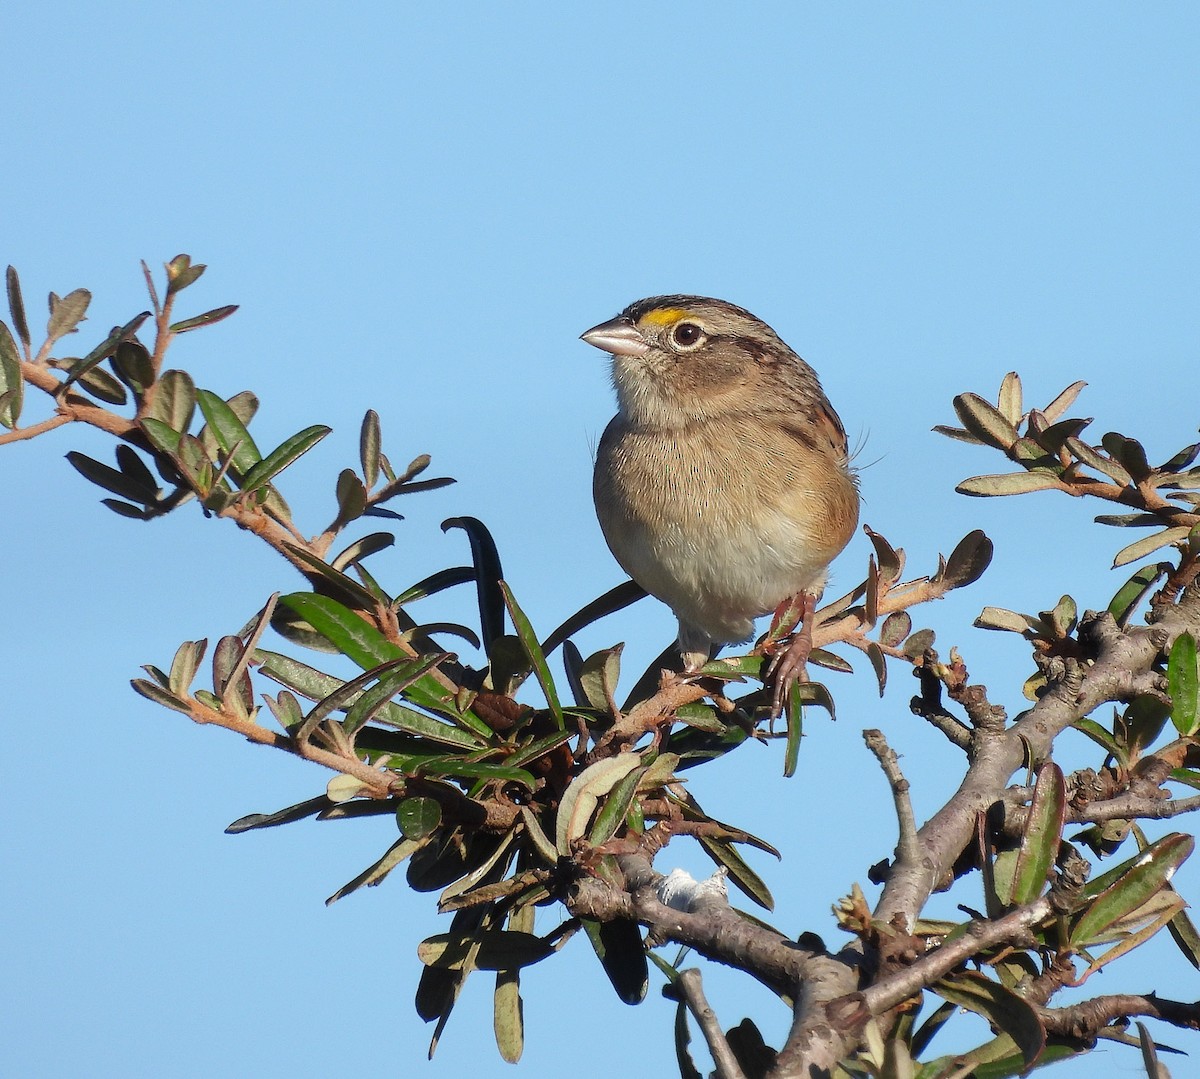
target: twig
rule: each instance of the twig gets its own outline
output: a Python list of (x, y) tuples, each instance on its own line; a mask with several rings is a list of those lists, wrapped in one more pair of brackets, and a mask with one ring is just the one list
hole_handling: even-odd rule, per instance
[(942, 703), (942, 685), (930, 666), (923, 665), (915, 670), (921, 689), (921, 694), (912, 698), (910, 708), (913, 713), (925, 719), (938, 730), (953, 744), (964, 751), (969, 750), (972, 740), (971, 730), (968, 726), (947, 711)]
[(23, 428), (13, 430), (4, 434), (0, 434), (0, 445), (34, 438), (43, 433), (72, 422), (72, 416), (59, 414), (47, 419)]
[(896, 753), (891, 749), (881, 731), (873, 729), (862, 732), (866, 745), (876, 757), (888, 781), (892, 791), (899, 828), (899, 836), (896, 851), (899, 861), (907, 862), (920, 857), (920, 849), (917, 839), (917, 827), (909, 792), (911, 786), (900, 770)]
[(699, 1026), (712, 1055), (718, 1079), (747, 1079), (731, 1049), (722, 1028), (703, 991), (700, 971), (695, 967), (681, 972), (675, 983), (682, 995), (684, 1002)]

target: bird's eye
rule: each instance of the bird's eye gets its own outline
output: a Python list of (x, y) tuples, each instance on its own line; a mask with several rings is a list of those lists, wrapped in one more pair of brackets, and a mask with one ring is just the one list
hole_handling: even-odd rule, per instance
[(681, 322), (674, 327), (671, 334), (673, 342), (678, 346), (685, 348), (691, 347), (697, 344), (703, 336), (703, 332), (699, 326), (691, 322)]

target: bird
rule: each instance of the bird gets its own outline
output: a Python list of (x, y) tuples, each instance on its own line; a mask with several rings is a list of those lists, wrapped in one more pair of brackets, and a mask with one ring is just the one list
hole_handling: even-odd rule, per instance
[(802, 613), (799, 633), (773, 653), (765, 679), (772, 692), (772, 716), (778, 716), (812, 649), (812, 617), (832, 560), (844, 549), (858, 525), (859, 493), (844, 426), (823, 391), (816, 373), (771, 327), (745, 309), (717, 298), (667, 294), (640, 300), (580, 335), (583, 341), (610, 354), (618, 410), (601, 437), (595, 457), (593, 496), (600, 527), (614, 558), (636, 583), (671, 608), (679, 623), (677, 643), (687, 672), (696, 673), (719, 646), (751, 640), (755, 619), (794, 603)]

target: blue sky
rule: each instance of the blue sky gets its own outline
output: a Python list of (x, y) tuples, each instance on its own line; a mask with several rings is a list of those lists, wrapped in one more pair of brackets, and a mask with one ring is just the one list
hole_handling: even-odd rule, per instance
[[(920, 616), (1014, 712), (1029, 662), (1018, 641), (969, 628), (984, 603), (1039, 611), (1070, 591), (1082, 608), (1103, 606), (1125, 576), (1107, 569), (1121, 536), (1090, 523), (1094, 509), (1050, 496), (976, 502), (951, 493), (960, 478), (997, 469), (1000, 460), (930, 433), (963, 389), (993, 395), (1005, 371), (1018, 369), (1034, 404), (1085, 378), (1082, 413), (1144, 440), (1157, 460), (1194, 438), (1200, 87), (1194, 6), (1042, 5), (477, 5), (157, 4), (7, 4), (0, 16), (6, 55), (0, 259), (19, 268), (32, 311), (45, 293), (87, 286), (96, 295), (81, 347), (145, 307), (138, 259), (156, 266), (183, 250), (211, 268), (186, 297), (189, 313), (238, 302), (234, 319), (178, 341), (171, 360), (223, 395), (250, 387), (264, 401), (253, 431), (266, 446), (313, 422), (336, 430), (283, 487), (308, 532), (329, 521), (336, 472), (355, 463), (360, 416), (375, 407), (393, 462), (425, 452), (459, 484), (412, 501), (375, 573), (396, 589), (467, 556), (462, 535), (438, 530), (444, 517), (476, 514), (493, 528), (515, 593), (542, 632), (620, 579), (590, 508), (591, 449), (613, 409), (604, 362), (577, 334), (645, 294), (695, 291), (752, 308), (815, 366), (860, 451), (865, 518), (924, 570), (974, 526), (997, 541), (995, 565), (980, 583)], [(352, 1064), (426, 1076), (511, 1074), (490, 1045), (490, 992), (471, 983), (431, 1065), (422, 1063), (429, 1032), (412, 1011), (417, 941), (443, 927), (430, 901), (393, 882), (325, 909), (321, 901), (392, 842), (388, 822), (309, 824), (227, 838), (231, 819), (303, 800), (322, 789), (327, 775), (156, 708), (127, 689), (142, 662), (166, 665), (179, 641), (236, 631), (270, 592), (298, 586), (289, 569), (227, 523), (203, 520), (193, 507), (148, 526), (116, 518), (61, 457), (70, 448), (109, 458), (103, 437), (62, 431), (0, 450), (6, 609), (0, 635), (7, 719), (0, 844), (5, 870), (1, 1070), (10, 1076), (320, 1076)], [(840, 719), (812, 718), (797, 778), (783, 781), (779, 748), (750, 747), (692, 783), (709, 810), (769, 837), (785, 851), (783, 865), (756, 860), (778, 897), (776, 925), (838, 937), (828, 910), (895, 842), (889, 797), (859, 732), (879, 726), (902, 755), (922, 818), (949, 796), (959, 761), (908, 713), (908, 679), (898, 670), (882, 703), (866, 673), (833, 681)], [(607, 1076), (615, 1060), (629, 1074), (671, 1074), (670, 1006), (618, 1004), (581, 941), (525, 977), (526, 1075)], [(673, 634), (669, 612), (645, 602), (581, 639), (585, 651), (623, 640), (638, 671)], [(1196, 975), (1164, 940), (1150, 962), (1104, 975), (1102, 986), (1197, 997)], [(778, 1044), (788, 1017), (738, 981), (713, 973), (709, 996), (727, 1026), (748, 1010)], [(869, 546), (858, 536), (835, 567), (833, 589), (859, 580)], [(700, 872), (705, 861), (679, 843), (663, 858)], [(1065, 768), (1091, 761), (1080, 740), (1060, 747)], [(1136, 1054), (1112, 1048), (1104, 1066), (1136, 1071)], [(436, 618), (468, 616), (466, 594), (438, 607)], [(1187, 866), (1181, 889), (1200, 896), (1200, 873)]]

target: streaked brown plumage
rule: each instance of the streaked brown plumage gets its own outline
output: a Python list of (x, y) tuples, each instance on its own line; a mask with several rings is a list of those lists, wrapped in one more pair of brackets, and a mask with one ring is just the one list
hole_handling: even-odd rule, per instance
[[(690, 667), (704, 662), (712, 643), (740, 642), (753, 635), (753, 621), (793, 596), (816, 597), (823, 589), (829, 563), (846, 545), (858, 522), (858, 495), (842, 424), (822, 391), (815, 372), (764, 323), (745, 310), (720, 300), (690, 296), (664, 296), (638, 301), (616, 318), (586, 331), (582, 339), (612, 354), (619, 411), (602, 436), (595, 467), (594, 497), (601, 528), (618, 563), (646, 590), (670, 606), (679, 620), (679, 644)], [(794, 678), (807, 656), (807, 649), (785, 673)]]

